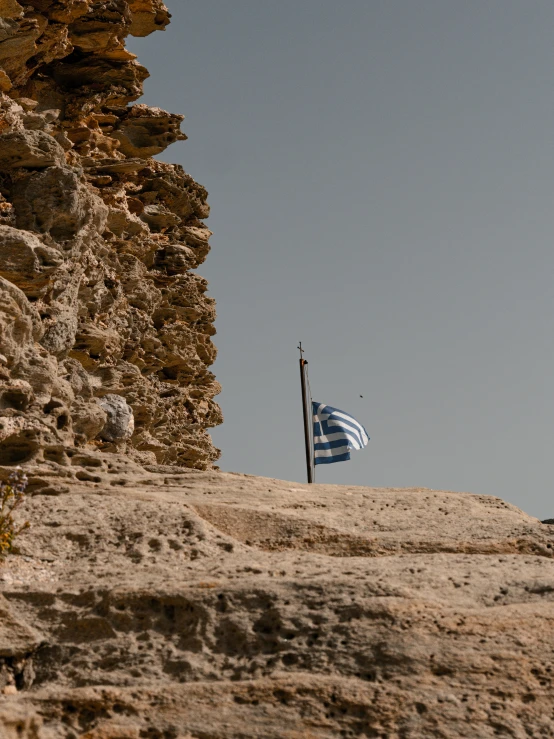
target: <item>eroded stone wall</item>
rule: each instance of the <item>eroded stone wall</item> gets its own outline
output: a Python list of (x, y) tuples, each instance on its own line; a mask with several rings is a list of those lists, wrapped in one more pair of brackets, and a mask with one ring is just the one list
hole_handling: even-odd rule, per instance
[(124, 46), (125, 35), (144, 36), (167, 25), (170, 15), (161, 0), (0, 0), (0, 466), (32, 461), (65, 465), (76, 447), (127, 454), (143, 464), (173, 464), (206, 469), (219, 455), (205, 429), (221, 423), (220, 409), (212, 398), (221, 390), (208, 368), (214, 360), (214, 300), (206, 296), (207, 282), (193, 271), (208, 255), (210, 232), (202, 222), (209, 214), (206, 191), (180, 167), (151, 159), (173, 142), (186, 138), (179, 128), (183, 117), (133, 102), (140, 97), (147, 72)]

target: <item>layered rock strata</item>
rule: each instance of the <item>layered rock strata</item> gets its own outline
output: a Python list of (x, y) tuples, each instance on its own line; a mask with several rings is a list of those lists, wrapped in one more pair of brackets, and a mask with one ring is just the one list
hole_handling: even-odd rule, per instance
[(31, 520), (31, 528), (19, 538), (20, 551), (0, 569), (0, 736), (21, 739), (143, 739), (335, 739), (339, 737), (371, 737), (381, 739), (478, 739), (554, 737), (554, 530), (497, 498), (419, 489), (392, 490), (297, 484), (233, 474), (188, 471), (163, 474), (98, 470), (93, 460), (87, 469), (98, 481), (53, 486), (49, 494), (30, 497), (20, 515)]
[(205, 430), (221, 422), (221, 413), (213, 399), (220, 389), (208, 367), (214, 360), (214, 301), (206, 296), (207, 282), (193, 271), (207, 257), (210, 233), (202, 221), (208, 216), (207, 192), (180, 167), (152, 159), (172, 143), (186, 138), (179, 128), (183, 117), (137, 103), (147, 72), (123, 46), (127, 34), (143, 36), (167, 26), (170, 14), (160, 0), (0, 0), (0, 466), (31, 462), (36, 466), (70, 469), (71, 456), (78, 450), (96, 451), (102, 460), (108, 454), (123, 453), (143, 464), (166, 464), (205, 469), (219, 456)]

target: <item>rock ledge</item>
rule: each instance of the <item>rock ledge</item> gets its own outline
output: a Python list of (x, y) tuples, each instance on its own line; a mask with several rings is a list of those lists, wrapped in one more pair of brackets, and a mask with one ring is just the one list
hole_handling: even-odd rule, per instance
[(554, 530), (497, 498), (420, 489), (383, 489), (299, 484), (242, 475), (151, 467), (151, 471), (89, 468), (92, 481), (52, 481), (48, 494), (30, 497), (22, 513), (33, 525), (20, 539), (20, 551), (0, 569), (2, 628), (0, 632), (0, 689), (9, 692), (0, 699), (0, 722), (6, 737), (179, 737), (221, 739), (363, 736), (396, 739), (553, 736)]

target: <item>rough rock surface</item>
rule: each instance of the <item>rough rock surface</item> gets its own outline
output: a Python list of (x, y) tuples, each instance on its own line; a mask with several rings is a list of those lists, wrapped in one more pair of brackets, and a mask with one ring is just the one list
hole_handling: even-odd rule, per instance
[(181, 117), (136, 103), (147, 72), (123, 46), (127, 33), (143, 36), (167, 26), (170, 14), (160, 0), (0, 0), (0, 479), (21, 463), (29, 474), (28, 499), (18, 515), (32, 525), (18, 540), (18, 551), (0, 566), (0, 739), (292, 739), (362, 737), (385, 739), (528, 737), (554, 737), (554, 530), (498, 499), (418, 489), (393, 490), (298, 484), (204, 470), (218, 457), (205, 430), (222, 420), (214, 398), (220, 388), (208, 368), (213, 360), (214, 307), (204, 280), (192, 272), (208, 255), (207, 192), (178, 167), (151, 158), (182, 138)]
[(554, 530), (497, 498), (419, 489), (379, 489), (297, 484), (243, 475), (156, 468), (146, 472), (114, 454), (111, 469), (98, 466), (96, 457), (80, 457), (83, 482), (52, 483), (49, 493), (30, 497), (20, 515), (30, 519), (32, 527), (21, 536), (19, 554), (9, 558), (0, 570), (0, 662), (0, 722), (6, 737), (77, 737), (112, 739), (149, 737), (211, 739), (377, 737), (386, 739), (528, 737), (554, 736)]
[(132, 409), (123, 397), (119, 395), (108, 394), (98, 399), (98, 403), (102, 409), (106, 412), (106, 421), (99, 435), (104, 440), (114, 442), (130, 438), (134, 430), (134, 417)]
[[(43, 462), (68, 466), (67, 450), (90, 448), (103, 455), (123, 452), (141, 463), (175, 464), (198, 469), (209, 468), (218, 455), (205, 429), (221, 422), (220, 410), (213, 400), (220, 388), (208, 368), (214, 359), (214, 302), (206, 296), (207, 282), (193, 271), (208, 255), (210, 232), (202, 221), (208, 215), (207, 192), (179, 167), (151, 159), (173, 142), (186, 138), (179, 128), (183, 117), (133, 102), (140, 96), (147, 72), (123, 46), (127, 33), (141, 37), (166, 26), (170, 15), (161, 0), (0, 0), (0, 465)], [(106, 414), (97, 400), (105, 396), (119, 396), (119, 406), (131, 408), (134, 427), (119, 435), (106, 431)]]

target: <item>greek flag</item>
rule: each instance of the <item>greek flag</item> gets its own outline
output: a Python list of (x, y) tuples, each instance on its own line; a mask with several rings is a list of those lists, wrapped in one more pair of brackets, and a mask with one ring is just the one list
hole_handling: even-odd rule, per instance
[(369, 437), (364, 427), (350, 415), (328, 405), (312, 402), (313, 422), (314, 465), (350, 460), (350, 449), (362, 449), (368, 444)]

